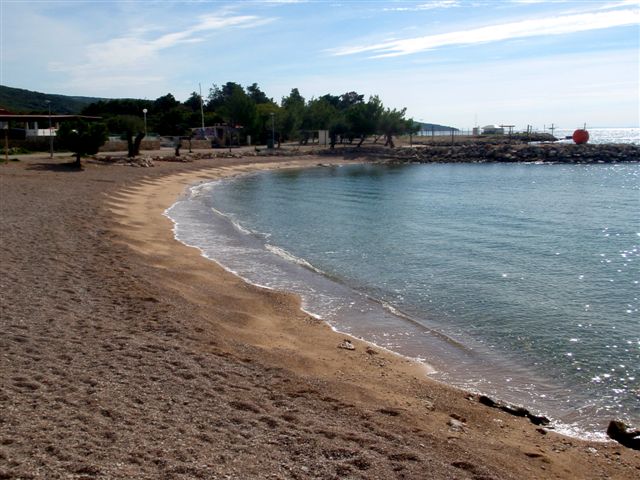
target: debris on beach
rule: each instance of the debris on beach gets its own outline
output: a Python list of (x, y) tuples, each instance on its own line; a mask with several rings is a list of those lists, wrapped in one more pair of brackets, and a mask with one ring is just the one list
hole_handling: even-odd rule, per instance
[(462, 432), (462, 433), (466, 432), (465, 422), (456, 418), (450, 417), (447, 423), (447, 426), (448, 424), (450, 430), (456, 432)]
[(355, 350), (355, 347), (350, 340), (346, 339), (344, 339), (338, 346), (338, 348), (349, 350)]

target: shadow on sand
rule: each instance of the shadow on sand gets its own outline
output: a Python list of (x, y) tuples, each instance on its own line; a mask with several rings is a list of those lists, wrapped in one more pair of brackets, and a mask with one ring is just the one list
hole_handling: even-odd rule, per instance
[(73, 162), (47, 162), (33, 163), (26, 167), (27, 170), (52, 171), (59, 172), (79, 172), (83, 171), (83, 167), (78, 167), (77, 163)]

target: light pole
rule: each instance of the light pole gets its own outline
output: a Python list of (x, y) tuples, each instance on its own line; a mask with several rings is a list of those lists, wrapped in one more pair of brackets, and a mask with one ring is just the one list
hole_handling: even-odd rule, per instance
[(271, 148), (275, 148), (275, 121), (274, 123), (275, 113), (273, 112), (270, 113), (271, 118), (272, 128), (272, 139)]
[(201, 84), (199, 83), (200, 100), (201, 120), (201, 132), (203, 139), (206, 139), (205, 134), (204, 112), (203, 107), (203, 100), (201, 88)]
[(46, 102), (48, 106), (49, 126), (49, 133), (50, 153), (50, 158), (53, 158), (53, 145), (52, 128), (51, 107), (51, 101), (49, 100), (44, 101)]
[(143, 111), (144, 119), (144, 129), (145, 137), (147, 134), (147, 119), (146, 114), (147, 116), (148, 109), (145, 108), (141, 111)]

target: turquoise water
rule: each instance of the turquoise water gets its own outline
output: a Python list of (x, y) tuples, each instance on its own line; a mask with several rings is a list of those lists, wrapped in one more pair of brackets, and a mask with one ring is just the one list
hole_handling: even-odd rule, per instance
[(435, 368), (434, 377), (462, 387), (494, 395), (551, 416), (564, 431), (582, 435), (601, 432), (612, 417), (640, 424), (640, 320), (638, 299), (640, 272), (640, 165), (433, 164), (404, 166), (356, 165), (255, 173), (194, 188), (190, 197), (177, 203), (167, 213), (176, 223), (176, 238), (202, 249), (203, 253), (255, 284), (301, 293), (305, 309), (325, 319), (337, 328), (403, 354), (423, 360)]

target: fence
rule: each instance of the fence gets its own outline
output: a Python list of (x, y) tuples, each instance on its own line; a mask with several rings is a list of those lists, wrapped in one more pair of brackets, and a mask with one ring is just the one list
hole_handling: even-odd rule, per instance
[(416, 135), (418, 137), (438, 137), (449, 136), (447, 137), (456, 136), (470, 136), (480, 134), (477, 130), (473, 129), (443, 130), (428, 129), (419, 131)]

